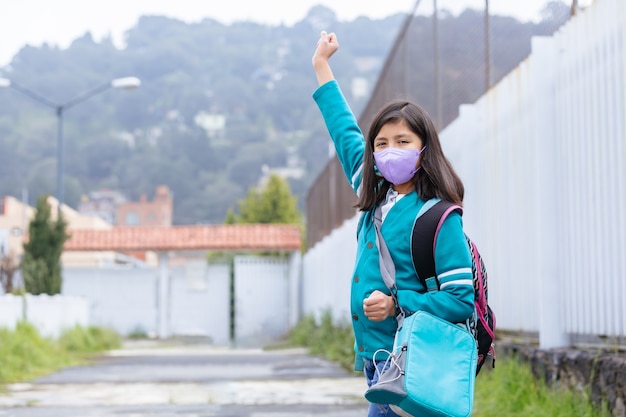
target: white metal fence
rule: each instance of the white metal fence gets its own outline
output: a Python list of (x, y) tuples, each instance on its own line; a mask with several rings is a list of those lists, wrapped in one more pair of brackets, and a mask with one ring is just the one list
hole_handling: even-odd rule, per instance
[(324, 312), (329, 311), (336, 321), (340, 320), (349, 322), (350, 314), (349, 294), (350, 290), (350, 279), (354, 265), (356, 254), (356, 229), (359, 218), (355, 217), (343, 223), (341, 227), (336, 229), (305, 254), (302, 263), (302, 312), (306, 315), (313, 314), (318, 321)]
[[(440, 134), (444, 149), (466, 185), (464, 224), (466, 231), (477, 243), (485, 259), (490, 279), (490, 303), (496, 311), (499, 329), (539, 332), (542, 348), (568, 344), (570, 335), (626, 337), (626, 309), (622, 300), (626, 292), (626, 6), (623, 0), (597, 0), (593, 6), (574, 18), (551, 37), (533, 39), (531, 56), (472, 105), (462, 105), (459, 117)], [(305, 314), (319, 314), (324, 305), (330, 305), (336, 319), (348, 320), (349, 280), (354, 254), (355, 218), (310, 250), (304, 257), (303, 289), (319, 286), (329, 290), (303, 292)]]

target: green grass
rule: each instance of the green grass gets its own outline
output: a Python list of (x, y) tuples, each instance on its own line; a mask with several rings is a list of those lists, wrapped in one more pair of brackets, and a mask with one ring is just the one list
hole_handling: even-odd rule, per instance
[(544, 381), (534, 377), (529, 366), (516, 358), (498, 358), (496, 369), (486, 369), (481, 371), (476, 380), (475, 400), (473, 416), (478, 417), (525, 417), (529, 416), (538, 417), (610, 417), (610, 413), (605, 408), (599, 409), (591, 404), (587, 393), (577, 393), (569, 389), (548, 387)]
[(63, 367), (84, 363), (91, 356), (102, 351), (116, 348), (121, 346), (121, 340), (116, 333), (108, 329), (96, 327), (76, 327), (64, 331), (57, 340), (41, 337), (33, 325), (26, 322), (19, 322), (14, 330), (0, 328), (0, 384), (19, 382), (45, 375)]
[[(550, 388), (542, 381), (534, 377), (529, 366), (516, 358), (506, 358), (498, 357), (496, 369), (490, 370), (485, 366), (476, 379), (475, 399), (473, 417), (603, 417), (610, 417), (610, 413), (604, 408), (600, 410), (592, 405), (586, 392), (579, 393), (566, 389)], [(352, 371), (354, 362), (354, 339), (351, 327), (344, 325), (333, 325), (331, 315), (327, 311), (318, 324), (311, 316), (303, 319), (289, 334), (289, 340), (291, 344), (308, 347), (312, 354), (322, 356), (340, 364), (347, 370)]]
[(78, 355), (91, 354), (107, 350), (115, 349), (121, 347), (121, 340), (118, 334), (111, 329), (91, 326), (86, 328), (80, 326), (76, 326), (63, 332), (59, 338), (58, 343), (61, 349), (66, 352)]
[(331, 313), (327, 312), (322, 315), (320, 323), (317, 323), (313, 317), (306, 317), (292, 330), (289, 336), (289, 341), (295, 345), (307, 347), (311, 354), (321, 356), (338, 363), (344, 368), (348, 370), (352, 370), (354, 366), (354, 339), (352, 331), (348, 325), (338, 326), (333, 325)]

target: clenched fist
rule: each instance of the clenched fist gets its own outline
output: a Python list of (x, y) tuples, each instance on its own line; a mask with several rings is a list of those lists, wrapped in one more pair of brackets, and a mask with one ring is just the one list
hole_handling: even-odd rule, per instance
[(395, 305), (392, 297), (385, 294), (380, 291), (376, 290), (367, 298), (363, 302), (363, 309), (366, 316), (373, 321), (381, 321), (391, 316), (394, 316), (395, 310)]

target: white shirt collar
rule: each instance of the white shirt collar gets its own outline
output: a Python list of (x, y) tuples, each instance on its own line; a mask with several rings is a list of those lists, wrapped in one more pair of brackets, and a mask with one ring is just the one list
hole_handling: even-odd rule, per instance
[(386, 195), (385, 202), (381, 207), (381, 211), (382, 221), (384, 221), (389, 211), (399, 200), (405, 196), (405, 194), (400, 194), (391, 187), (390, 187)]

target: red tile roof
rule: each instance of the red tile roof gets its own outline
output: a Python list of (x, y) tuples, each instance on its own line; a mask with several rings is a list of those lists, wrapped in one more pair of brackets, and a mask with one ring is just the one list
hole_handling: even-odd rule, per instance
[(213, 225), (154, 227), (115, 227), (109, 230), (69, 230), (71, 236), (64, 246), (64, 250), (69, 251), (149, 251), (172, 250), (298, 250), (301, 246), (301, 235), (299, 226), (295, 225), (261, 224), (240, 224), (236, 225)]

